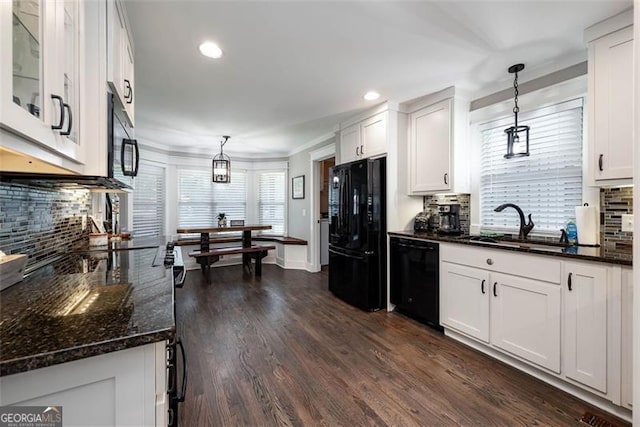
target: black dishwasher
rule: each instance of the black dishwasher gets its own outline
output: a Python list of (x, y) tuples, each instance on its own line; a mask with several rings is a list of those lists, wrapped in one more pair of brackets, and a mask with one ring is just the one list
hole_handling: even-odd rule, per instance
[(439, 324), (439, 247), (437, 243), (394, 237), (390, 238), (390, 292), (391, 302), (396, 305), (396, 309), (400, 312), (416, 319), (440, 331), (444, 330)]

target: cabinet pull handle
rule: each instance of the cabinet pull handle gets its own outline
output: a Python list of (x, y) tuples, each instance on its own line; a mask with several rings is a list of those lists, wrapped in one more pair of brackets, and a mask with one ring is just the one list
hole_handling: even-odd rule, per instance
[(497, 286), (498, 282), (494, 282), (493, 287), (493, 293), (494, 297), (495, 297), (499, 296), (497, 294)]
[(68, 112), (68, 126), (66, 131), (60, 133), (60, 135), (65, 136), (69, 136), (71, 133), (73, 121), (72, 115), (72, 111), (69, 105), (70, 104), (64, 103), (63, 105), (64, 109)]
[(59, 101), (60, 113), (60, 120), (58, 125), (53, 125), (51, 126), (52, 130), (61, 130), (63, 127), (64, 122), (65, 118), (65, 111), (63, 98), (58, 95), (51, 94), (51, 98)]
[(363, 145), (360, 145), (360, 155), (364, 155), (364, 150)]
[(125, 85), (125, 89), (129, 91), (127, 92), (125, 91), (124, 97), (127, 101), (131, 95), (132, 91), (131, 85), (129, 80), (128, 79), (124, 79)]
[(602, 171), (603, 171), (603, 154), (601, 154), (600, 153), (598, 162), (599, 170)]
[(356, 156), (357, 156), (361, 155), (359, 153), (359, 146), (357, 146), (356, 149)]
[(447, 186), (449, 184), (448, 179), (448, 173), (445, 173), (444, 176), (444, 182)]
[(570, 272), (568, 276), (568, 290), (571, 291), (572, 291), (572, 273)]
[(134, 97), (134, 92), (132, 87), (129, 83), (130, 93), (130, 95), (128, 101), (127, 99), (127, 104), (132, 104)]
[(483, 279), (481, 283), (481, 290), (482, 294), (486, 294), (485, 288), (485, 284), (486, 280)]

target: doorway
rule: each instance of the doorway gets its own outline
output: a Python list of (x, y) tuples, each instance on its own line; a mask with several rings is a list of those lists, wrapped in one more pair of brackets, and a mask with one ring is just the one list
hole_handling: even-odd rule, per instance
[[(328, 218), (323, 218), (322, 213), (324, 212), (328, 214), (328, 185), (324, 182), (329, 179), (328, 169), (330, 164), (324, 165), (324, 161), (332, 158), (335, 165), (336, 149), (335, 141), (322, 147), (310, 153), (310, 200), (310, 213), (309, 217), (310, 223), (309, 256), (309, 264), (308, 271), (317, 272), (321, 270), (321, 251), (324, 247), (321, 237), (321, 222), (326, 223), (325, 227), (328, 227), (328, 222)], [(326, 245), (328, 252), (328, 233), (326, 236), (327, 240)]]
[(319, 210), (318, 214), (320, 219), (320, 237), (319, 241), (320, 263), (321, 267), (329, 265), (329, 252), (328, 248), (329, 242), (329, 217), (328, 213), (329, 197), (329, 186), (330, 168), (335, 166), (335, 157), (330, 158), (319, 161), (320, 177), (319, 202)]

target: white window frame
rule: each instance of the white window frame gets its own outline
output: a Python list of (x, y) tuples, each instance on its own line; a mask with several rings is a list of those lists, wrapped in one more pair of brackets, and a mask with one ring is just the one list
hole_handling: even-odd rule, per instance
[[(166, 220), (167, 221), (166, 214), (167, 210), (166, 201), (166, 195), (168, 190), (167, 169), (167, 164), (152, 161), (140, 160), (140, 166), (144, 169), (145, 165), (161, 169), (162, 171), (163, 186), (164, 194), (161, 194), (160, 201), (159, 199), (161, 219), (159, 225), (158, 236), (141, 236), (136, 234), (135, 229), (136, 222), (135, 217), (135, 211), (136, 207), (135, 196), (137, 190), (140, 190), (139, 185), (139, 181), (134, 188), (133, 192), (127, 195), (131, 197), (132, 202), (132, 220), (131, 231), (133, 237), (157, 237), (165, 235)], [(144, 170), (142, 170), (143, 174)]]
[[(582, 202), (587, 203), (591, 206), (600, 206), (599, 188), (588, 187), (588, 178), (586, 174), (588, 158), (587, 107), (587, 76), (583, 75), (536, 91), (519, 96), (519, 103), (522, 114), (578, 98), (584, 98), (583, 113), (583, 175)], [(470, 204), (471, 208), (470, 217), (471, 223), (470, 230), (471, 234), (477, 234), (481, 232), (480, 215), (480, 165), (481, 153), (480, 126), (484, 123), (505, 117), (512, 113), (513, 99), (511, 98), (474, 111), (470, 112), (471, 136), (471, 185)], [(538, 236), (559, 236), (559, 231), (545, 232), (534, 228), (529, 235), (533, 237)], [(506, 135), (505, 137), (505, 154), (506, 152)], [(510, 230), (517, 234), (518, 230)]]
[[(259, 174), (265, 172), (284, 172), (285, 191), (284, 208), (284, 230), (283, 235), (286, 236), (288, 232), (288, 212), (289, 208), (288, 191), (288, 181), (289, 177), (288, 168), (288, 162), (284, 161), (270, 161), (256, 162), (234, 161), (232, 157), (231, 167), (232, 181), (234, 170), (241, 170), (247, 174), (246, 213), (245, 224), (259, 224), (259, 197), (257, 193), (259, 190)], [(180, 169), (193, 169), (210, 172), (211, 168), (210, 162), (205, 163), (201, 161), (193, 161), (184, 162), (184, 159), (173, 155), (170, 161), (174, 166), (171, 170), (171, 175), (175, 174), (175, 210), (174, 215), (176, 228), (180, 227), (179, 208), (178, 204), (180, 197), (180, 191), (178, 179)], [(272, 230), (266, 230), (255, 234), (273, 234)], [(212, 226), (218, 221), (214, 219)], [(211, 184), (214, 185), (227, 185), (225, 184)], [(189, 236), (181, 235), (183, 238)]]

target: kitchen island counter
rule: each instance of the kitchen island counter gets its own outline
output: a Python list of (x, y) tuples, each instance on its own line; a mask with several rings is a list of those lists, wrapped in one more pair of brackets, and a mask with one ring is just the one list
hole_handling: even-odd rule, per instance
[(172, 339), (175, 333), (173, 271), (162, 266), (151, 267), (157, 248), (110, 252), (90, 252), (82, 254), (70, 254), (29, 274), (23, 281), (2, 291), (0, 295), (0, 376), (4, 376), (156, 342)]

